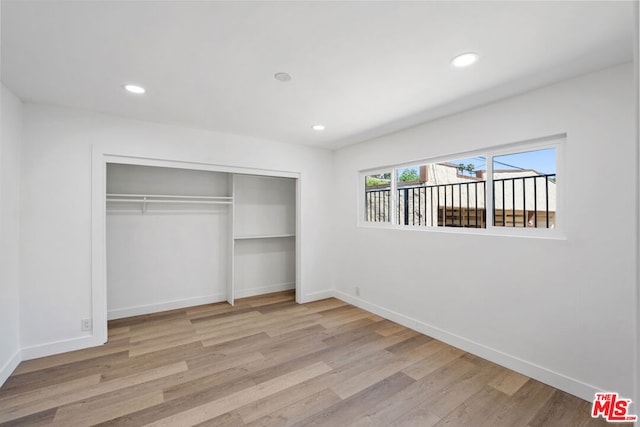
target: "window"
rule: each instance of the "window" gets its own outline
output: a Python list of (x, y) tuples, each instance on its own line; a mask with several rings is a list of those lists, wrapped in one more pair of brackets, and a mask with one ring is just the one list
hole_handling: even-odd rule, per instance
[(365, 221), (370, 222), (384, 222), (389, 223), (391, 220), (390, 206), (391, 208), (391, 172), (384, 172), (386, 173), (374, 174), (365, 176)]
[(485, 228), (486, 224), (485, 205), (485, 189), (486, 185), (483, 168), (486, 168), (486, 156), (459, 159), (396, 169), (397, 179), (397, 207), (396, 224), (401, 225), (443, 227)]
[(493, 223), (495, 227), (555, 228), (556, 200), (556, 148), (549, 148), (540, 150), (521, 152), (493, 157)]
[(400, 165), (373, 173), (361, 173), (364, 180), (364, 222), (369, 223), (384, 223), (398, 227), (433, 228), (494, 229), (516, 228), (525, 229), (556, 228), (557, 201), (556, 160), (559, 138), (555, 139), (495, 148), (481, 152), (434, 161)]

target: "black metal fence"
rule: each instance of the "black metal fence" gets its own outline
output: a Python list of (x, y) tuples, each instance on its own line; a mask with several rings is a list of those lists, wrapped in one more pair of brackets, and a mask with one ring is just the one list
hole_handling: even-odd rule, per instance
[(472, 181), (464, 183), (448, 184), (426, 186), (410, 186), (399, 188), (397, 200), (397, 216), (398, 224), (405, 225), (445, 226), (481, 228), (485, 226), (484, 203), (486, 181)]
[(528, 176), (493, 180), (493, 196), (494, 216), (493, 220), (494, 226), (517, 227), (550, 228), (555, 227), (556, 196), (555, 187), (556, 174), (546, 174), (544, 175)]
[[(400, 225), (478, 228), (486, 228), (485, 196), (486, 192), (486, 181), (474, 181), (436, 185), (403, 185), (397, 189), (396, 221)], [(493, 225), (509, 227), (539, 227), (550, 228), (555, 226), (555, 174), (499, 179), (493, 180), (493, 204), (494, 208)], [(365, 189), (365, 220), (371, 222), (391, 222), (391, 208), (390, 185)]]
[(369, 222), (391, 222), (390, 207), (390, 186), (373, 189), (367, 189), (365, 193), (365, 220)]

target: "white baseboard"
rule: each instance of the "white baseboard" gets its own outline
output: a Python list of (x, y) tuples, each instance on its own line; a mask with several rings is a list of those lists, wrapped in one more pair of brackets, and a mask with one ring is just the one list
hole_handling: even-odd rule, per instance
[(303, 303), (307, 303), (328, 298), (335, 297), (335, 290), (326, 290), (317, 292), (309, 293), (300, 297), (300, 299), (296, 302)]
[(89, 335), (44, 344), (22, 348), (22, 360), (28, 360), (51, 355), (67, 352), (83, 349), (104, 344), (91, 335)]
[(246, 289), (240, 290), (234, 290), (234, 299), (237, 299), (276, 292), (295, 289), (295, 283), (291, 282), (289, 283), (285, 283), (266, 286)]
[(222, 294), (213, 294), (215, 295), (210, 295), (177, 300), (130, 307), (112, 310), (108, 310), (107, 316), (108, 320), (112, 320), (122, 318), (153, 313), (170, 310), (178, 309), (200, 305), (226, 301), (226, 295)]
[(21, 357), (21, 350), (17, 350), (9, 359), (0, 369), (0, 388), (4, 384), (9, 377), (17, 367), (22, 360)]
[(596, 392), (603, 392), (599, 388), (535, 364), (449, 332), (436, 327), (353, 296), (339, 291), (333, 291), (334, 296), (339, 299), (392, 321), (470, 353), (547, 384), (588, 401), (592, 401)]

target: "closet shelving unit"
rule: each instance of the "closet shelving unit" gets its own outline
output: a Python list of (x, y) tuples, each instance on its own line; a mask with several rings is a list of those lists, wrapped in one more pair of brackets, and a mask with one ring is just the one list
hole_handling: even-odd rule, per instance
[(239, 297), (251, 296), (261, 293), (261, 288), (266, 293), (295, 288), (295, 248), (296, 210), (295, 206), (296, 190), (295, 180), (286, 178), (236, 174), (234, 178), (233, 192), (234, 198), (234, 237), (233, 260), (234, 296)]

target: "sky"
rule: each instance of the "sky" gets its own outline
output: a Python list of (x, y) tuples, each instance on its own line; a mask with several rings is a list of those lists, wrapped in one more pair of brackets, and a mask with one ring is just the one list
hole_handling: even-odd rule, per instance
[(556, 148), (550, 148), (548, 149), (540, 150), (494, 157), (494, 169), (533, 169), (540, 173), (547, 174), (556, 174)]
[[(493, 168), (496, 170), (533, 169), (542, 174), (556, 174), (556, 152), (555, 148), (546, 149), (499, 156), (493, 158), (494, 163)], [(483, 155), (477, 157), (449, 160), (448, 163), (459, 164), (461, 163), (465, 165), (474, 164), (474, 170), (486, 170), (486, 159)], [(401, 174), (405, 169), (399, 169), (397, 173)]]

